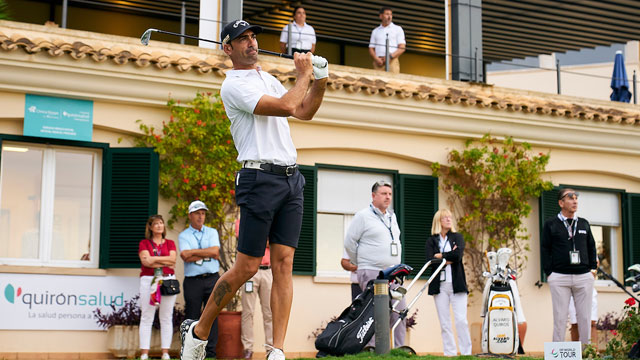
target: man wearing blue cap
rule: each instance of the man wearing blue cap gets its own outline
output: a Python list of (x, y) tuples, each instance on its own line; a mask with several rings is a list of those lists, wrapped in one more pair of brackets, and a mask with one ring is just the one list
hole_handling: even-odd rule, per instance
[(288, 91), (277, 79), (258, 67), (258, 46), (256, 35), (262, 32), (262, 28), (241, 20), (226, 24), (221, 33), (224, 52), (229, 56), (233, 64), (233, 69), (228, 71), (221, 88), (221, 97), (231, 124), (231, 131), (242, 167), (236, 178), (236, 201), (241, 211), (240, 227), (236, 261), (231, 269), (223, 274), (217, 283), (199, 321), (185, 320), (180, 328), (182, 341), (181, 358), (199, 360), (205, 357), (204, 349), (209, 330), (218, 314), (236, 293), (238, 289), (258, 271), (269, 238), (273, 284), (271, 294), (271, 305), (273, 321), (273, 345), (268, 353), (267, 360), (285, 360), (283, 348), (293, 296), (292, 271), (294, 253), (297, 246), (302, 222), (304, 178), (298, 170), (296, 149), (291, 138), (287, 117), (291, 116), (303, 120), (311, 120), (321, 105), (328, 79), (328, 67), (326, 59), (307, 53), (294, 53), (294, 63), (297, 74), (296, 84)]

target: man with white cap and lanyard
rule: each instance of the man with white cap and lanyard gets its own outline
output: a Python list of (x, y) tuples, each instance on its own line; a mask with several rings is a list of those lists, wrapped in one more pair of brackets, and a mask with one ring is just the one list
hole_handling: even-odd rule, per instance
[[(190, 319), (198, 319), (204, 306), (212, 293), (215, 285), (219, 278), (219, 254), (220, 242), (217, 230), (204, 225), (208, 209), (204, 202), (197, 200), (188, 205), (190, 226), (179, 234), (180, 257), (184, 260), (184, 272), (185, 276), (183, 284), (185, 304), (185, 318)], [(206, 357), (215, 359), (218, 331), (218, 324), (217, 320), (210, 325), (210, 331), (208, 335), (208, 343), (206, 347)]]
[(267, 360), (285, 360), (283, 348), (293, 296), (292, 273), (294, 252), (297, 245), (302, 222), (304, 177), (300, 173), (296, 163), (297, 153), (291, 137), (287, 117), (291, 116), (303, 120), (311, 120), (321, 105), (327, 83), (328, 67), (326, 59), (307, 53), (294, 53), (294, 63), (297, 73), (296, 83), (287, 91), (277, 79), (258, 66), (258, 45), (256, 37), (263, 29), (240, 19), (226, 25), (221, 32), (223, 51), (230, 57), (234, 68), (228, 71), (221, 88), (221, 97), (231, 124), (230, 128), (238, 153), (238, 160), (243, 167), (236, 176), (236, 200), (241, 212), (236, 262), (230, 270), (224, 273), (218, 282), (199, 320), (185, 320), (180, 328), (182, 341), (181, 358), (201, 360), (204, 356), (204, 348), (211, 324), (240, 287), (257, 272), (265, 252), (267, 237), (269, 241), (273, 284), (271, 294), (271, 306), (273, 321), (273, 343), (267, 356)]

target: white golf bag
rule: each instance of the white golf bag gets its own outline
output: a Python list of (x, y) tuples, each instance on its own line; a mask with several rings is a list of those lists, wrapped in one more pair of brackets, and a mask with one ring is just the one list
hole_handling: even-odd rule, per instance
[(482, 338), (482, 351), (489, 354), (506, 355), (514, 355), (518, 352), (519, 342), (518, 325), (513, 293), (510, 284), (513, 280), (514, 271), (507, 267), (512, 250), (507, 248), (502, 248), (495, 252), (490, 252), (486, 254), (488, 261), (489, 271), (483, 274), (487, 279), (483, 293), (483, 305), (482, 316), (484, 316)]

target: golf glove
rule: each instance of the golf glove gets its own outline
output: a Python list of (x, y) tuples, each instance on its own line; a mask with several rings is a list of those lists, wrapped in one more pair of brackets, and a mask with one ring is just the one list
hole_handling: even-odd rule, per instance
[(328, 76), (328, 61), (323, 57), (315, 55), (313, 55), (312, 59), (313, 71), (315, 80), (316, 79), (320, 79), (327, 78)]

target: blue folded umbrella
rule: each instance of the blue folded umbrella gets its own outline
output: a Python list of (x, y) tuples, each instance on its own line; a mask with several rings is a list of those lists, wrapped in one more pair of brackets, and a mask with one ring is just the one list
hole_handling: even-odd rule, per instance
[(621, 51), (617, 51), (615, 57), (613, 73), (610, 87), (611, 87), (613, 91), (611, 94), (610, 99), (613, 101), (630, 102), (631, 97), (631, 93), (629, 90), (629, 85), (623, 56)]

